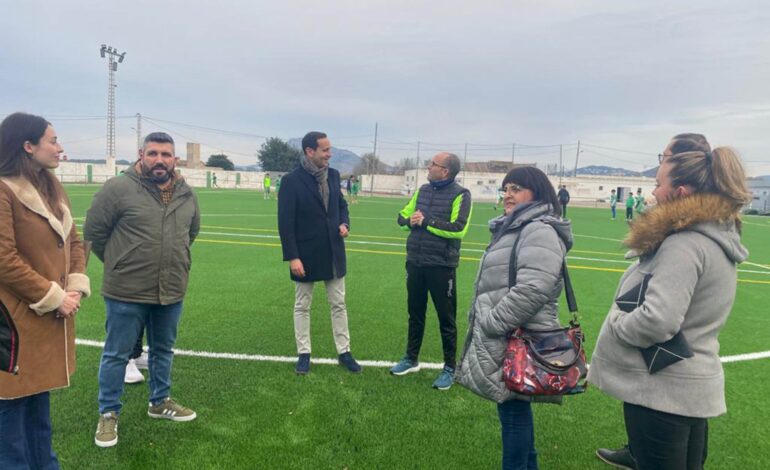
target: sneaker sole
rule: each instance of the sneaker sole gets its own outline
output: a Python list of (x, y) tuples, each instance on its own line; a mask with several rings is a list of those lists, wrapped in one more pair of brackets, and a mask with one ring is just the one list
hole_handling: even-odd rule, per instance
[(618, 468), (626, 470), (634, 470), (634, 468), (621, 464), (614, 462), (611, 461), (605, 458), (597, 452), (595, 452), (595, 454), (600, 460), (607, 464), (616, 468)]
[(148, 416), (152, 418), (159, 419), (165, 419), (177, 422), (186, 422), (194, 420), (198, 416), (194, 411), (192, 415), (184, 416), (177, 416), (158, 414), (154, 414), (148, 411)]
[(114, 436), (116, 438), (110, 441), (101, 441), (95, 437), (94, 438), (94, 445), (95, 443), (97, 447), (111, 447), (118, 443), (118, 436)]
[(437, 390), (444, 391), (448, 390), (453, 386), (451, 385), (445, 387), (442, 387), (434, 385), (433, 384), (433, 388)]
[(130, 378), (126, 377), (124, 380), (124, 383), (129, 384), (134, 384), (144, 382), (145, 378), (143, 376), (140, 378)]
[(117, 437), (110, 441), (101, 441), (95, 438), (94, 442), (98, 447), (102, 448), (106, 448), (111, 447), (116, 445), (118, 441)]
[(391, 370), (389, 374), (397, 376), (402, 376), (411, 373), (417, 372), (420, 370), (420, 366), (418, 365), (416, 366), (415, 366), (400, 372), (395, 372)]

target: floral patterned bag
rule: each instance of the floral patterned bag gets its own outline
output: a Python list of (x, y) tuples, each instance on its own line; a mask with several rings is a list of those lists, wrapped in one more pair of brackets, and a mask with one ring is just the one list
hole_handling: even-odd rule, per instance
[[(545, 395), (565, 395), (583, 393), (586, 388), (587, 363), (583, 347), (584, 335), (580, 327), (578, 310), (565, 259), (562, 266), (562, 273), (567, 301), (572, 318), (568, 327), (549, 330), (530, 330), (519, 328), (510, 334), (503, 364), (503, 379), (508, 389), (517, 393), (530, 396)], [(512, 250), (509, 266), (509, 286), (515, 285), (516, 271), (515, 261), (517, 241)]]

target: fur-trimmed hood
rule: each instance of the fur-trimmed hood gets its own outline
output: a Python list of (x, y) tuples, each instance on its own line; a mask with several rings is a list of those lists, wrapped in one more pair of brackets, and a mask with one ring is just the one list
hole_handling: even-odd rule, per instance
[(736, 210), (733, 203), (720, 195), (712, 194), (698, 194), (662, 203), (645, 212), (633, 223), (624, 243), (631, 250), (625, 257), (630, 258), (655, 252), (668, 235), (686, 230), (696, 231), (714, 240), (731, 260), (737, 263), (743, 262), (748, 256), (748, 251), (740, 242), (740, 214)]

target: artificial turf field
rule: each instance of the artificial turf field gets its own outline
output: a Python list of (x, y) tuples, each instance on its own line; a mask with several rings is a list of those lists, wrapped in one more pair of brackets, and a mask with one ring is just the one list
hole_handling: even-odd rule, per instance
[[(431, 368), (402, 377), (391, 377), (386, 366), (368, 365), (356, 376), (335, 365), (314, 363), (309, 376), (295, 376), (291, 362), (177, 355), (174, 362), (172, 396), (199, 413), (195, 421), (179, 424), (146, 416), (148, 390), (146, 383), (126, 386), (117, 447), (102, 450), (92, 443), (97, 420), (97, 374), (101, 349), (83, 344), (77, 348), (78, 368), (68, 389), (52, 392), (54, 446), (64, 469), (175, 469), (242, 468), (365, 469), (416, 468), (435, 469), (492, 469), (500, 467), (501, 446), (495, 405), (457, 386), (444, 393), (430, 388), (439, 371)], [(296, 355), (292, 323), (293, 289), (277, 235), (276, 202), (251, 191), (198, 189), (203, 228), (192, 250), (193, 266), (177, 343), (180, 350), (292, 358)], [(352, 352), (359, 361), (397, 361), (405, 352), (407, 319), (404, 274), (404, 233), (394, 221), (406, 198), (361, 198), (351, 209), (351, 234), (347, 241), (348, 267), (346, 285)], [(770, 358), (725, 363), (728, 414), (710, 421), (708, 469), (760, 469), (770, 467), (770, 392)], [(563, 406), (535, 405), (536, 444), (542, 469), (609, 469), (594, 456), (596, 447), (617, 446), (625, 442), (621, 403), (591, 388), (586, 394), (566, 398)], [(626, 262), (620, 242), (628, 228), (622, 220), (610, 221), (609, 209), (569, 208), (576, 240), (568, 260), (590, 352)], [(770, 287), (770, 218), (746, 217), (743, 240), (752, 254), (739, 273), (738, 294), (732, 314), (721, 335), (721, 357), (770, 350), (768, 307)], [(486, 222), (497, 214), (490, 203), (476, 203), (458, 271), (458, 346), (463, 344), (476, 269), (489, 237)], [(92, 255), (88, 271), (95, 296), (84, 301), (78, 317), (77, 338), (98, 341), (104, 340), (104, 305), (99, 293), (103, 265)], [(336, 359), (325, 291), (317, 284), (312, 312), (313, 358)], [(430, 306), (421, 358), (422, 363), (439, 363), (442, 358), (436, 313)], [(76, 222), (81, 225), (97, 186), (67, 186)]]

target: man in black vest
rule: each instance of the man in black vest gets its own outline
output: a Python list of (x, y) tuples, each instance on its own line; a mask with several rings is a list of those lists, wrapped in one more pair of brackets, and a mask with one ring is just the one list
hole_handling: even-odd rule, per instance
[(454, 181), (461, 167), (459, 157), (450, 153), (442, 152), (435, 155), (428, 166), (428, 183), (419, 188), (405, 207), (399, 212), (398, 223), (406, 230), (411, 230), (407, 242), (407, 258), (406, 265), (409, 321), (407, 350), (404, 358), (389, 371), (394, 375), (403, 375), (420, 370), (418, 358), (424, 333), (427, 299), (429, 291), (438, 314), (444, 358), (444, 368), (432, 386), (440, 390), (448, 390), (453, 382), (456, 363), (456, 305), (456, 268), (458, 264), (461, 241), (469, 227), (472, 206), (470, 192)]
[(331, 310), (332, 325), (339, 364), (351, 372), (360, 372), (361, 368), (351, 354), (345, 299), (346, 258), (344, 241), (349, 231), (349, 216), (347, 204), (341, 192), (339, 171), (328, 167), (331, 156), (331, 144), (326, 134), (319, 132), (309, 132), (302, 140), (303, 154), (299, 167), (283, 177), (278, 200), (278, 224), (283, 253), (283, 260), (289, 262), (290, 276), (295, 283), (294, 325), (298, 359), (295, 372), (301, 375), (307, 374), (310, 370), (311, 343), (310, 338), (310, 311), (315, 281), (324, 281)]

